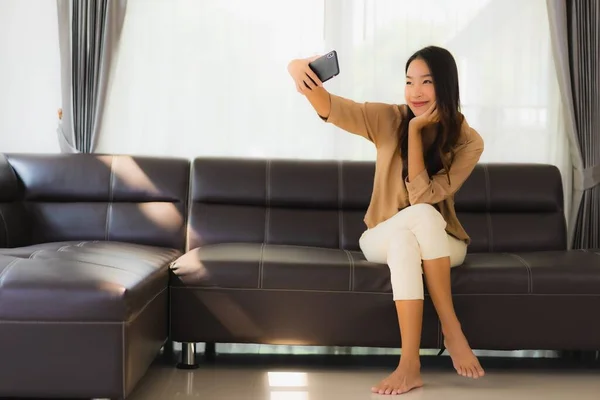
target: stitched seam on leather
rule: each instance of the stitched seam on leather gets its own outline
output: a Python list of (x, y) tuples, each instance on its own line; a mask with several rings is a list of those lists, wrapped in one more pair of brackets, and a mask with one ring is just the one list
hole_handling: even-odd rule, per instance
[[(147, 307), (168, 289), (168, 287), (165, 287), (155, 295), (147, 302), (145, 303), (139, 311), (131, 316), (128, 320), (124, 321), (38, 321), (2, 320), (0, 318), (0, 324), (7, 323), (5, 324), (10, 324), (14, 323), (19, 324), (64, 324), (87, 325), (99, 324), (106, 325), (131, 324), (145, 311)], [(14, 261), (20, 261), (19, 259)]]
[(171, 308), (173, 303), (172, 302), (172, 293), (170, 285), (167, 289), (168, 291), (167, 297), (168, 296), (168, 323), (168, 328), (167, 326), (168, 334), (168, 338), (172, 338), (172, 328), (171, 324), (172, 318), (172, 310)]
[(9, 263), (0, 274), (0, 288), (1, 286), (2, 278), (6, 275), (8, 271), (14, 267), (15, 264), (22, 260), (20, 258), (16, 258)]
[(528, 293), (532, 294), (533, 292), (533, 282), (532, 271), (530, 265), (521, 257), (515, 254), (511, 253), (503, 253), (509, 255), (518, 260), (526, 267), (528, 275)]
[(263, 266), (265, 242), (261, 246), (260, 256), (259, 265), (259, 274), (258, 280), (259, 278), (258, 287), (260, 289), (261, 289), (263, 285)]
[(338, 219), (339, 227), (338, 225), (339, 233), (339, 248), (343, 250), (343, 234), (344, 230), (343, 219), (343, 165), (341, 160), (338, 163)]
[(125, 397), (126, 383), (126, 371), (125, 367), (126, 363), (126, 358), (125, 354), (126, 350), (125, 343), (125, 324), (123, 323), (121, 324), (122, 338), (122, 344), (121, 348), (122, 356), (122, 369), (121, 373), (122, 381), (122, 387), (123, 393), (122, 391), (123, 398)]
[[(300, 248), (313, 249), (326, 250), (338, 252), (341, 249), (326, 247), (312, 246), (306, 245), (284, 244), (269, 244), (280, 248), (285, 247)], [(216, 244), (212, 244), (204, 246), (202, 247), (204, 248), (215, 247), (220, 245), (223, 243), (214, 243)]]
[(41, 250), (37, 250), (30, 254), (29, 259), (34, 259), (36, 255), (44, 250), (45, 249), (39, 249)]
[(113, 194), (114, 174), (113, 169), (117, 156), (112, 156), (111, 161), (110, 168), (109, 191), (109, 201), (107, 205), (107, 210), (105, 226), (105, 240), (107, 241), (109, 240), (110, 224), (111, 214), (113, 199)]
[(485, 164), (483, 164), (484, 173), (485, 177), (486, 197), (486, 211), (489, 212), (491, 211), (491, 197), (490, 180), (488, 166)]
[(484, 174), (485, 178), (486, 196), (486, 217), (488, 225), (488, 235), (489, 241), (488, 246), (489, 252), (494, 252), (493, 234), (491, 212), (491, 184), (489, 174), (488, 166), (485, 164), (483, 164)]
[(351, 280), (352, 278), (351, 285), (352, 283), (351, 290), (353, 291), (355, 287), (355, 275), (356, 269), (354, 257), (352, 256), (351, 252), (347, 251), (350, 256), (352, 262), (351, 267), (352, 267), (352, 271)]
[(358, 291), (349, 292), (345, 290), (340, 290), (336, 291), (330, 290), (302, 289), (288, 289), (266, 288), (235, 288), (213, 287), (206, 286), (204, 287), (178, 286), (173, 286), (172, 289), (195, 290), (204, 290), (213, 291), (217, 290), (238, 291), (263, 291), (286, 292), (305, 292), (314, 293), (312, 292), (320, 293), (343, 294), (355, 293), (362, 294), (366, 294), (385, 295), (392, 296), (392, 292), (356, 292)]
[[(76, 261), (80, 263), (108, 268), (120, 271), (131, 274), (135, 276), (140, 277), (146, 276), (145, 274), (141, 273), (136, 273), (132, 271), (122, 268), (115, 266), (108, 265), (95, 262), (82, 260), (73, 259), (70, 261)], [(38, 250), (31, 255), (30, 258), (32, 258), (36, 255), (43, 250)], [(58, 258), (58, 260), (63, 260), (65, 259)], [(150, 275), (154, 273), (156, 271), (153, 271)], [(51, 259), (53, 258), (48, 258)]]
[(185, 206), (185, 220), (184, 224), (185, 230), (184, 247), (184, 251), (186, 252), (190, 251), (189, 246), (190, 240), (191, 222), (191, 215), (193, 207), (192, 189), (195, 170), (195, 163), (191, 160), (189, 170), (187, 194), (186, 199), (187, 203)]
[(488, 236), (489, 240), (488, 247), (489, 252), (492, 253), (494, 252), (493, 242), (493, 238), (492, 219), (491, 215), (488, 211), (486, 214), (487, 223), (488, 227)]
[(271, 186), (270, 188), (271, 182), (270, 176), (271, 170), (271, 160), (267, 160), (266, 173), (266, 201), (265, 220), (265, 224), (264, 243), (269, 243), (269, 237), (270, 215), (270, 196)]
[(22, 324), (45, 325), (53, 324), (62, 325), (70, 324), (77, 325), (95, 325), (93, 324), (102, 325), (120, 325), (125, 323), (121, 321), (35, 321), (27, 320), (29, 321), (13, 320), (0, 320), (0, 324)]
[(8, 228), (5, 218), (1, 209), (0, 210), (0, 219), (2, 219), (3, 224), (5, 233), (6, 235), (6, 242), (5, 247), (9, 248), (10, 246), (10, 240)]
[(354, 273), (354, 262), (353, 258), (351, 254), (348, 250), (343, 250), (346, 254), (349, 261), (349, 291), (353, 291), (354, 287), (353, 277)]
[(528, 271), (529, 277), (529, 293), (533, 293), (533, 272), (530, 265), (529, 264), (526, 260), (521, 257), (517, 255), (514, 255), (522, 261), (526, 267)]
[[(264, 288), (260, 289), (252, 288), (234, 288), (212, 287), (204, 287), (174, 286), (170, 289), (195, 290), (218, 291), (218, 290), (231, 291), (265, 291), (288, 292), (306, 292), (310, 293), (315, 292), (320, 293), (343, 294), (354, 294), (377, 295), (393, 296), (391, 292), (379, 292), (357, 291), (349, 292), (344, 290), (334, 291), (307, 289), (268, 289)], [(600, 294), (593, 293), (583, 294), (567, 294), (545, 293), (453, 293), (453, 297), (468, 296), (481, 296), (485, 297), (498, 296), (506, 297), (508, 296), (521, 297), (525, 296), (542, 297), (554, 296), (561, 297), (600, 297)], [(429, 298), (431, 296), (426, 293), (425, 298)]]
[(124, 321), (125, 323), (129, 324), (135, 321), (146, 309), (149, 305), (167, 290), (168, 290), (168, 286), (167, 286), (161, 290), (155, 295), (147, 302), (143, 305), (139, 311), (131, 316), (128, 320)]

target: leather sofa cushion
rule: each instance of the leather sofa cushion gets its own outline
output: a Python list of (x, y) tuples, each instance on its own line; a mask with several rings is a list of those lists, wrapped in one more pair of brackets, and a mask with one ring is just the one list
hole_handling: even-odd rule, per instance
[(0, 321), (37, 321), (122, 322), (133, 318), (155, 297), (168, 288), (168, 265), (181, 254), (178, 250), (116, 242), (101, 242), (69, 242), (51, 243), (11, 249), (0, 249)]
[[(388, 265), (367, 262), (361, 252), (287, 245), (269, 245), (249, 243), (230, 243), (203, 246), (190, 251), (175, 261), (171, 266), (174, 275), (171, 285), (200, 288), (257, 289), (267, 290), (342, 291), (373, 293), (391, 293)], [(576, 251), (547, 251), (543, 252), (504, 253), (482, 253), (468, 254), (464, 264), (452, 270), (452, 286), (455, 295), (565, 294), (600, 294), (600, 255), (592, 252)]]

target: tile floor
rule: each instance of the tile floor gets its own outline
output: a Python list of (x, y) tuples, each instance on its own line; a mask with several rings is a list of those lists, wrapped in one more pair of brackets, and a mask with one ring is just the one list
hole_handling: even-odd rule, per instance
[(266, 354), (247, 352), (240, 354), (219, 353), (214, 363), (202, 359), (198, 369), (189, 371), (174, 368), (175, 356), (165, 356), (158, 359), (129, 398), (131, 400), (178, 400), (191, 399), (214, 400), (236, 399), (259, 400), (339, 400), (378, 399), (383, 398), (465, 400), (471, 399), (486, 400), (534, 400), (571, 399), (575, 400), (600, 399), (600, 366), (598, 362), (564, 361), (551, 358), (507, 357), (486, 357), (481, 360), (487, 371), (487, 377), (478, 381), (472, 381), (458, 376), (452, 371), (449, 357), (423, 357), (423, 375), (425, 387), (401, 396), (378, 396), (370, 393), (370, 387), (392, 370), (397, 362), (397, 355), (340, 355), (334, 356), (322, 354)]

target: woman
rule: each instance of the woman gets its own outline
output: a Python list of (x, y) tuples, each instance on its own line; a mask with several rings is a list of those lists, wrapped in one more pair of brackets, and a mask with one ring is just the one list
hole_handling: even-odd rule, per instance
[(459, 109), (459, 89), (457, 68), (453, 56), (446, 49), (430, 46), (416, 52), (406, 63), (405, 105), (374, 103), (359, 103), (328, 93), (307, 64), (316, 58), (294, 60), (287, 66), (299, 92), (305, 95), (320, 117), (344, 130), (362, 136), (372, 142), (377, 147), (376, 168), (372, 197), (365, 218), (367, 229), (360, 238), (360, 247), (368, 261), (389, 264), (393, 295), (400, 327), (402, 350), (398, 368), (371, 390), (380, 394), (400, 394), (422, 386), (419, 355), (424, 293), (422, 276), (423, 271), (431, 298), (441, 321), (445, 345), (451, 356), (455, 368), (460, 375), (472, 378), (482, 377), (484, 372), (470, 347), (455, 313), (451, 294), (450, 269), (463, 263), (470, 239), (458, 220), (454, 208), (454, 195), (471, 173), (483, 152), (484, 144), (479, 134), (469, 127)]

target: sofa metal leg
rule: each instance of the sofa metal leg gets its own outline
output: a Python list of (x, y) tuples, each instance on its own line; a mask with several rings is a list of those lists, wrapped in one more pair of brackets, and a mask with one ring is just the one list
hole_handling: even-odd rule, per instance
[(205, 351), (204, 355), (206, 360), (209, 361), (215, 361), (216, 355), (216, 344), (213, 342), (209, 342), (205, 343)]
[(198, 365), (196, 357), (196, 343), (183, 342), (182, 345), (181, 358), (181, 362), (177, 364), (177, 368), (182, 369), (194, 369), (198, 368)]

